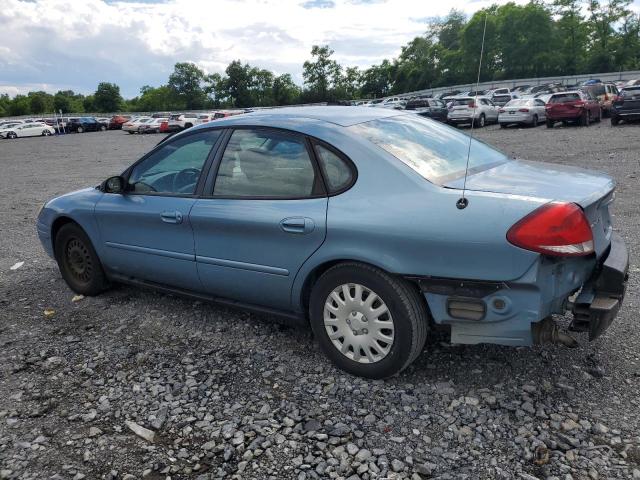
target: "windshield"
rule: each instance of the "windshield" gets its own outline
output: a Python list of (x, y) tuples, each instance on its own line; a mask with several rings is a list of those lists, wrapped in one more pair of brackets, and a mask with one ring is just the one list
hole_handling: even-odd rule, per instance
[[(348, 128), (390, 153), (429, 181), (440, 184), (464, 175), (469, 145), (469, 136), (455, 129), (431, 120), (412, 114), (379, 119), (355, 125)], [(475, 172), (486, 169), (511, 160), (505, 154), (480, 141), (472, 139), (469, 161), (469, 169)]]

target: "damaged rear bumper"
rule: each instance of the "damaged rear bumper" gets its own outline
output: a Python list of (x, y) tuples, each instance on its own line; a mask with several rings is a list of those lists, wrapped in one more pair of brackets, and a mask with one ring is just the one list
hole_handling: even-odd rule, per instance
[(611, 240), (611, 247), (608, 255), (594, 276), (584, 286), (575, 300), (572, 310), (574, 318), (569, 329), (576, 331), (589, 332), (589, 341), (593, 340), (603, 333), (611, 324), (619, 310), (624, 298), (628, 276), (628, 268), (629, 260), (627, 248), (621, 237), (613, 232)]

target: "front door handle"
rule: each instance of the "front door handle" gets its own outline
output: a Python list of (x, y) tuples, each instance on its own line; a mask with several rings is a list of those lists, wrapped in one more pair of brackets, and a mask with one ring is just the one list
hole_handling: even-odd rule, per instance
[(314, 221), (310, 218), (304, 217), (290, 217), (282, 220), (280, 223), (282, 230), (288, 233), (305, 234), (311, 233), (315, 229), (315, 225)]
[(166, 223), (178, 224), (182, 223), (183, 217), (181, 212), (177, 211), (165, 211), (161, 213), (161, 220)]

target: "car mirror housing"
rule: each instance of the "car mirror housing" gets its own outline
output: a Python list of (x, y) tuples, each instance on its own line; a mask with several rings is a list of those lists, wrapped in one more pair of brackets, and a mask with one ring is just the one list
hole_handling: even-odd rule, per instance
[(102, 189), (105, 193), (109, 193), (120, 194), (124, 192), (124, 181), (123, 177), (119, 176), (114, 176), (109, 178), (103, 182)]

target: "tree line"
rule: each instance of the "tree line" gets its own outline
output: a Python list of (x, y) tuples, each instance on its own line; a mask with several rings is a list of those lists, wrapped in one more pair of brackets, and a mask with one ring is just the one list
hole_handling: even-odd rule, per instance
[(68, 90), (54, 94), (38, 91), (12, 97), (0, 95), (0, 116), (45, 114), (60, 110), (65, 113), (132, 111), (170, 111), (233, 107), (240, 108), (370, 98), (449, 85), (475, 82), (486, 19), (486, 36), (481, 81), (605, 72), (640, 69), (640, 16), (630, 11), (631, 0), (532, 0), (524, 5), (509, 3), (480, 10), (469, 18), (461, 12), (453, 10), (445, 17), (429, 20), (425, 33), (403, 46), (398, 57), (364, 69), (342, 66), (333, 57), (334, 51), (327, 45), (313, 45), (310, 59), (303, 63), (303, 87), (296, 85), (290, 74), (279, 74), (234, 59), (222, 73), (208, 74), (193, 63), (177, 63), (166, 84), (157, 87), (143, 86), (135, 98), (123, 99), (116, 83), (101, 82), (93, 94), (84, 95)]

